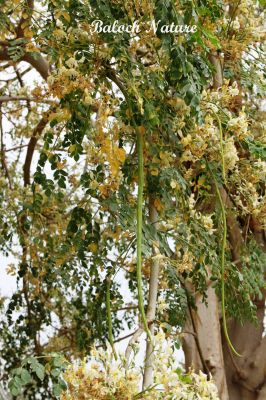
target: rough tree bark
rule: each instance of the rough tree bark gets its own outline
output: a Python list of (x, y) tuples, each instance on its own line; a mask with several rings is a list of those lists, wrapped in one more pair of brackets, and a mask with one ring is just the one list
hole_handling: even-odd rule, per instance
[[(202, 296), (195, 294), (195, 301), (197, 309), (195, 314), (192, 310), (188, 317), (184, 331), (194, 331), (195, 336), (187, 334), (184, 336), (183, 345), (185, 356), (186, 368), (192, 367), (197, 371), (202, 370), (206, 373), (211, 373), (218, 389), (220, 400), (229, 400), (226, 378), (223, 354), (220, 319), (219, 312), (219, 302), (214, 290), (210, 279), (208, 279), (207, 298), (207, 305), (202, 302)], [(215, 70), (213, 80), (213, 88), (219, 88), (222, 84), (223, 80), (222, 65), (220, 58), (217, 54), (212, 54), (209, 59)], [(191, 287), (186, 287), (191, 292)]]
[[(229, 400), (223, 355), (220, 320), (219, 313), (219, 303), (215, 291), (212, 286), (212, 282), (208, 279), (207, 298), (207, 305), (202, 302), (202, 296), (198, 294), (195, 294), (195, 303), (197, 308), (197, 312), (191, 311), (186, 323), (184, 330), (186, 332), (194, 332), (194, 335), (188, 334), (184, 334), (183, 344), (183, 348), (185, 355), (185, 362), (187, 370), (191, 367), (196, 371), (201, 370), (208, 374), (211, 374), (218, 388), (219, 396), (221, 400)], [(191, 292), (191, 288), (187, 288), (190, 292)]]
[[(245, 323), (243, 326), (233, 319), (228, 321), (228, 328), (229, 334), (238, 350), (244, 356), (241, 358), (235, 358), (231, 353), (223, 337), (223, 348), (228, 386), (230, 399), (237, 400), (266, 400), (266, 340), (264, 327), (265, 307), (265, 295), (266, 291), (262, 289), (262, 298), (253, 300), (257, 307), (257, 316), (258, 324)], [(241, 270), (241, 264), (239, 263), (241, 246), (244, 244), (244, 239), (240, 228), (236, 221), (229, 224), (229, 238), (231, 245), (232, 258), (237, 264)], [(250, 227), (258, 244), (266, 251), (266, 243), (263, 229), (259, 227), (253, 216), (250, 217), (251, 222)], [(224, 192), (224, 201), (231, 207), (230, 201)]]

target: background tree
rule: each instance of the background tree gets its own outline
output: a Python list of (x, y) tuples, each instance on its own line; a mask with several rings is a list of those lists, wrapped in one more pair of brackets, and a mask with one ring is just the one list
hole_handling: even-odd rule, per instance
[[(17, 290), (10, 299), (2, 299), (1, 343), (2, 379), (7, 384), (11, 370), (20, 366), (22, 357), (35, 355), (42, 360), (57, 351), (72, 360), (89, 354), (93, 345), (104, 346), (120, 339), (126, 324), (133, 331), (127, 351), (128, 358), (133, 345), (143, 333), (147, 338), (143, 388), (152, 385), (154, 359), (151, 337), (161, 327), (177, 346), (183, 345), (187, 369), (191, 367), (213, 375), (221, 399), (263, 399), (265, 395), (265, 343), (263, 321), (265, 310), (264, 274), (265, 256), (265, 141), (262, 102), (265, 87), (263, 52), (263, 3), (246, 0), (234, 2), (198, 1), (68, 1), (52, 0), (43, 2), (23, 1), (3, 1), (0, 15), (1, 105), (1, 252), (14, 255), (17, 263), (9, 266), (9, 272), (17, 276)], [(24, 399), (53, 398), (48, 377), (41, 372), (45, 361), (36, 363), (29, 360), (39, 379), (28, 382), (23, 392)], [(91, 23), (97, 19), (111, 25), (116, 20), (127, 25), (138, 19), (141, 26), (140, 34), (93, 32)], [(197, 25), (197, 33), (162, 33), (163, 26), (173, 22), (177, 25)], [(158, 21), (158, 31), (150, 30), (150, 20)], [(130, 300), (121, 291), (121, 284), (131, 292)], [(14, 396), (20, 389), (20, 380), (11, 389)], [(41, 76), (31, 83), (34, 70)]]

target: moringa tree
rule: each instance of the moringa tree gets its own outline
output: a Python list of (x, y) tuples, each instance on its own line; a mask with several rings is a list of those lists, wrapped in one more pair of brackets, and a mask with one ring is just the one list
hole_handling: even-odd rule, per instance
[[(263, 3), (249, 0), (227, 1), (150, 0), (127, 2), (119, 0), (28, 1), (2, 1), (0, 49), (1, 72), (0, 107), (1, 131), (1, 251), (3, 255), (12, 255), (15, 261), (8, 266), (8, 272), (17, 278), (17, 289), (10, 299), (2, 299), (1, 338), (2, 380), (7, 384), (12, 370), (14, 375), (9, 387), (13, 397), (22, 393), (23, 399), (54, 399), (65, 385), (59, 382), (52, 394), (49, 378), (59, 376), (63, 363), (58, 353), (70, 360), (87, 356), (94, 345), (105, 346), (109, 342), (116, 357), (115, 342), (120, 341), (127, 325), (130, 331), (126, 356), (129, 363), (136, 343), (143, 334), (147, 338), (142, 389), (150, 389), (154, 383), (153, 371), (155, 366), (154, 335), (162, 330), (175, 347), (183, 346), (186, 367), (213, 377), (221, 400), (262, 400), (265, 396), (265, 342), (263, 320), (265, 313), (265, 139), (262, 102), (265, 88), (263, 52)], [(21, 367), (21, 359), (29, 356)]]

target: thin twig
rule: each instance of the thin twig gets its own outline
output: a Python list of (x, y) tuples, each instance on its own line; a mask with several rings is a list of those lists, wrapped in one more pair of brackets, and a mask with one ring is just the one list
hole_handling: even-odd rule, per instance
[(21, 96), (9, 96), (5, 95), (7, 96), (0, 96), (0, 103), (13, 102), (21, 101), (32, 102), (50, 104), (55, 104), (59, 103), (55, 100), (51, 99), (44, 99), (35, 97)]
[(4, 138), (3, 123), (2, 118), (1, 103), (0, 106), (0, 126), (1, 144), (1, 161), (2, 167), (8, 180), (9, 184), (9, 188), (12, 189), (12, 182), (7, 165), (5, 157), (5, 153)]
[(141, 335), (142, 335), (144, 331), (143, 327), (140, 326), (135, 332), (131, 338), (127, 346), (125, 354), (127, 368), (129, 365), (129, 361), (131, 353), (132, 352), (134, 343), (136, 343), (139, 339)]

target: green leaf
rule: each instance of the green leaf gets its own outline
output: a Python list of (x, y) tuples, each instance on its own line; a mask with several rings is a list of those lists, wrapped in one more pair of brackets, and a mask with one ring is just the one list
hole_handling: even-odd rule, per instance
[(36, 374), (40, 380), (43, 380), (45, 376), (45, 370), (44, 366), (37, 361), (36, 363), (32, 364), (32, 369)]
[(55, 368), (51, 370), (51, 375), (54, 377), (58, 377), (60, 374), (61, 370), (59, 368)]
[(255, 156), (255, 157), (265, 161), (266, 159), (266, 146), (265, 144), (258, 141), (254, 141), (250, 139), (246, 139), (245, 143), (246, 142), (247, 143), (250, 153)]
[(62, 367), (65, 363), (64, 359), (60, 356), (58, 356), (54, 358), (53, 363), (55, 367)]
[(10, 391), (13, 396), (18, 396), (21, 392), (21, 387), (14, 385), (12, 387), (11, 385)]
[(17, 376), (15, 376), (15, 377), (11, 379), (8, 385), (9, 388), (12, 395), (15, 396), (19, 395), (21, 392), (23, 383), (19, 377)]
[(27, 369), (23, 368), (22, 367), (21, 375), (20, 373), (21, 380), (23, 384), (24, 385), (28, 384), (31, 380), (31, 378), (32, 378), (30, 373), (29, 373)]
[(66, 390), (66, 386), (64, 383), (64, 385), (62, 384), (63, 380), (62, 382), (55, 384), (54, 383), (53, 390), (53, 394), (58, 397), (59, 396), (61, 395), (62, 391)]
[(217, 49), (221, 48), (221, 46), (218, 38), (214, 35), (213, 34), (213, 33), (206, 29), (202, 27), (201, 26), (201, 30), (203, 34)]
[(62, 177), (58, 180), (58, 184), (60, 188), (66, 188), (66, 186), (65, 181), (63, 177)]

